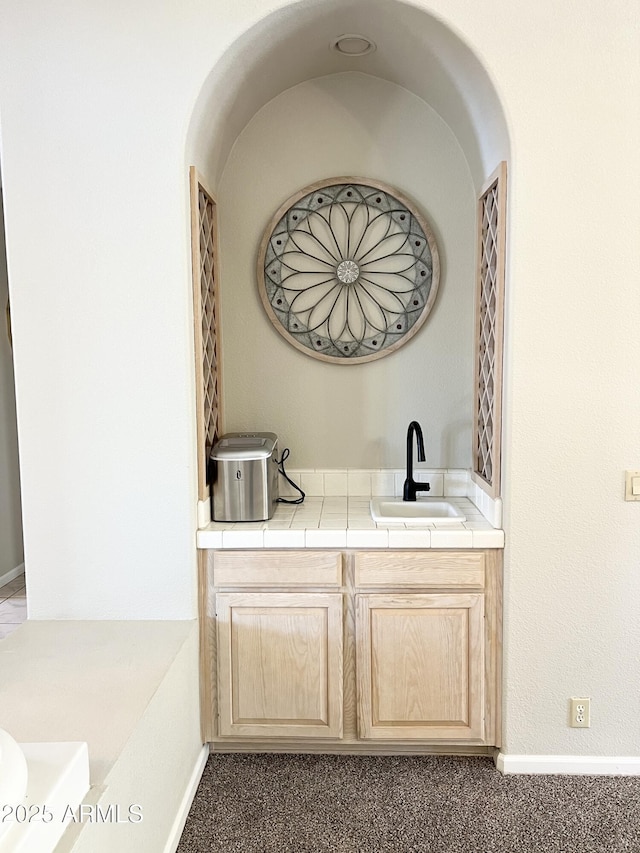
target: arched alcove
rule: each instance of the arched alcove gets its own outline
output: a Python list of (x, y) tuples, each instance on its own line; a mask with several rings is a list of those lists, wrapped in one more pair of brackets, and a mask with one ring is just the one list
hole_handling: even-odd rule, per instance
[[(217, 198), (220, 227), (220, 284), (222, 296), (223, 386), (226, 429), (273, 429), (294, 451), (292, 465), (303, 468), (392, 468), (402, 466), (405, 424), (417, 417), (426, 429), (428, 461), (435, 468), (471, 468), (476, 201), (479, 188), (500, 161), (508, 158), (509, 143), (505, 117), (494, 85), (476, 54), (451, 28), (423, 10), (399, 1), (293, 3), (267, 16), (236, 40), (208, 75), (195, 107), (187, 139), (187, 165), (195, 165)], [(255, 284), (255, 258), (265, 224), (286, 198), (307, 184), (340, 175), (358, 175), (384, 181), (415, 201), (435, 231), (442, 262), (442, 286), (432, 315), (415, 339), (388, 358), (369, 365), (322, 365), (295, 351), (276, 335), (261, 307)], [(344, 57), (329, 47), (341, 33), (361, 33), (375, 43), (377, 50), (363, 57)]]
[[(395, 0), (308, 0), (289, 4), (262, 19), (233, 43), (207, 76), (195, 105), (187, 137), (187, 161), (196, 163), (215, 191), (229, 153), (239, 133), (262, 106), (283, 91), (306, 80), (345, 71), (357, 71), (376, 76), (406, 88), (430, 105), (452, 129), (466, 156), (477, 189), (500, 160), (509, 159), (509, 136), (506, 119), (495, 85), (475, 51), (449, 26), (423, 9)], [(347, 57), (329, 49), (332, 39), (345, 32), (363, 33), (377, 45), (376, 51), (364, 57)]]

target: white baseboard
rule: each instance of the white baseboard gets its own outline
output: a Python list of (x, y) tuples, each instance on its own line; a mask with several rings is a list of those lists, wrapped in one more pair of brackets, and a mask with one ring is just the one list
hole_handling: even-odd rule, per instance
[(18, 566), (0, 575), (0, 588), (16, 578), (24, 572), (25, 566), (24, 562)]
[(177, 850), (182, 833), (187, 819), (190, 808), (194, 798), (208, 758), (210, 753), (209, 744), (204, 744), (198, 756), (195, 765), (175, 818), (164, 849), (164, 853), (173, 853)]
[(498, 753), (495, 760), (497, 769), (504, 774), (560, 774), (583, 775), (640, 775), (640, 756), (578, 756), (556, 755), (506, 755)]

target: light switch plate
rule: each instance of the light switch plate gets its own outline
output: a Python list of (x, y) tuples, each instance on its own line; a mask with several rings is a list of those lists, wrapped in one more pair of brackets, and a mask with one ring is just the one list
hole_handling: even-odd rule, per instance
[(640, 501), (640, 471), (625, 471), (625, 501)]

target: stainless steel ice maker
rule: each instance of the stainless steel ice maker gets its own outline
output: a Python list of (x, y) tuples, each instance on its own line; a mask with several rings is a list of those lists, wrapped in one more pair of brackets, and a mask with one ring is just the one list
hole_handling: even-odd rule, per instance
[(278, 467), (277, 462), (278, 436), (270, 432), (226, 433), (212, 448), (209, 461), (212, 511), (212, 520), (234, 522), (267, 520), (274, 514), (278, 497)]

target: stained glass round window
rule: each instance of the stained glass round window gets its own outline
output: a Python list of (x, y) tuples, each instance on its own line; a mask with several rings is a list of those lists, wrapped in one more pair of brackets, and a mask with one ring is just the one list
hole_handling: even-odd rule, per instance
[(261, 299), (274, 326), (292, 345), (309, 355), (327, 361), (344, 364), (364, 362), (387, 355), (408, 341), (423, 325), (434, 304), (439, 284), (439, 259), (434, 237), (424, 218), (409, 201), (391, 187), (365, 179), (336, 178), (309, 186), (287, 201), (274, 215), (263, 237), (258, 258), (258, 282)]

